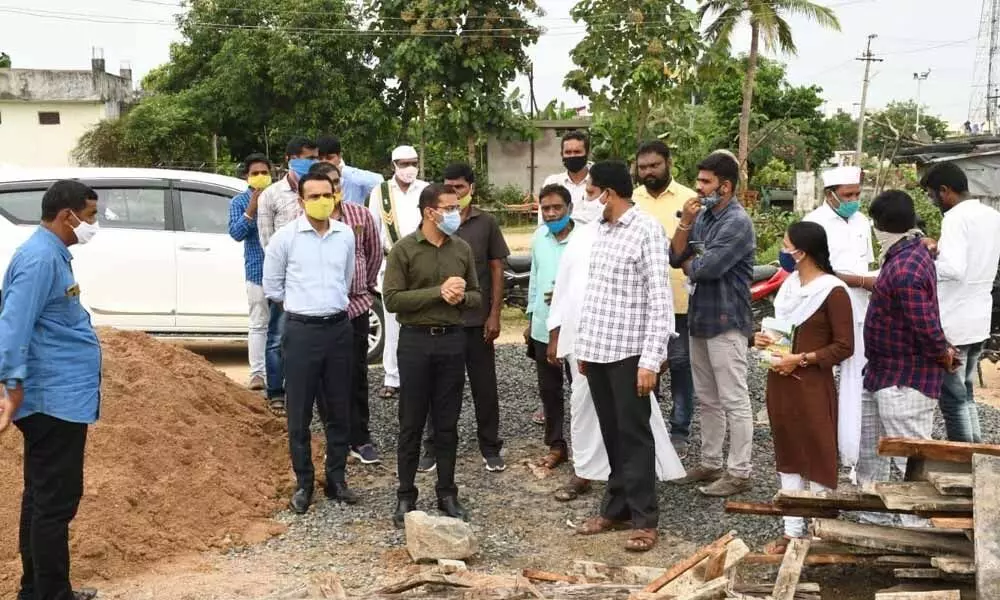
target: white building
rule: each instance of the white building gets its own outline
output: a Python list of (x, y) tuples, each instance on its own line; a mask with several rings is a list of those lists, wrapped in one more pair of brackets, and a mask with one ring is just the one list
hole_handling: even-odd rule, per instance
[(91, 70), (0, 69), (0, 164), (28, 167), (75, 166), (72, 153), (81, 135), (100, 120), (117, 118), (133, 96), (131, 70), (123, 67), (118, 75), (106, 73), (104, 58), (93, 58)]

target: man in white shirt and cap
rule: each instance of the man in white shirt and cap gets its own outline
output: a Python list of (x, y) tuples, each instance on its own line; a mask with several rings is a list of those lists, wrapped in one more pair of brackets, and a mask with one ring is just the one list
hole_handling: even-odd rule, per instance
[[(428, 182), (418, 179), (419, 169), (419, 157), (415, 147), (403, 145), (395, 148), (391, 155), (394, 171), (393, 177), (372, 189), (368, 204), (383, 233), (383, 247), (387, 253), (397, 241), (419, 228), (421, 221), (421, 212), (418, 206), (421, 191), (428, 186)], [(399, 374), (396, 354), (399, 336), (399, 325), (394, 314), (383, 309), (384, 323), (383, 367), (385, 372), (384, 385), (378, 395), (383, 398), (393, 398), (398, 394)], [(379, 275), (380, 283), (384, 275), (385, 262)]]
[(866, 363), (864, 341), (864, 323), (875, 275), (870, 269), (875, 259), (872, 243), (872, 225), (870, 219), (859, 211), (862, 177), (861, 168), (853, 166), (844, 166), (826, 170), (822, 173), (824, 192), (824, 203), (803, 218), (821, 225), (827, 234), (831, 263), (836, 273), (848, 286), (853, 310), (855, 327), (854, 355), (840, 364), (838, 426), (839, 450), (843, 464), (853, 466), (857, 463), (860, 449), (861, 415), (861, 402), (863, 390), (863, 370)]

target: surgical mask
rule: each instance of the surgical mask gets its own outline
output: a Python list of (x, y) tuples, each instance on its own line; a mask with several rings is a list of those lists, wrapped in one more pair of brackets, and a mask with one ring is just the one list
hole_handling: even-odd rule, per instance
[(406, 184), (411, 184), (416, 180), (419, 170), (417, 166), (408, 166), (404, 167), (395, 167), (395, 174), (400, 181)]
[(459, 199), (460, 208), (464, 209), (468, 207), (472, 202), (473, 198), (471, 193), (464, 197)]
[(721, 197), (719, 196), (718, 192), (713, 192), (713, 193), (700, 199), (701, 204), (707, 209), (711, 209), (718, 205), (721, 201)]
[(839, 204), (835, 211), (837, 215), (845, 219), (848, 219), (858, 212), (860, 208), (860, 201), (856, 200), (852, 201), (844, 201), (833, 191), (834, 198), (838, 200)]
[(296, 158), (290, 160), (288, 164), (290, 170), (300, 179), (307, 175), (311, 167), (316, 161), (310, 158)]
[(585, 168), (587, 164), (587, 156), (572, 156), (570, 157), (563, 157), (563, 164), (569, 173), (577, 173)]
[(72, 228), (79, 244), (84, 245), (91, 241), (100, 230), (98, 222), (90, 223), (82, 220), (74, 213), (70, 213), (78, 220), (78, 224)]
[(778, 257), (779, 263), (782, 269), (788, 272), (794, 272), (797, 266), (797, 263), (792, 252), (782, 249), (779, 253)]
[(336, 200), (334, 195), (325, 195), (315, 199), (304, 201), (304, 209), (307, 216), (315, 220), (325, 220), (329, 219), (334, 208)]
[(567, 226), (570, 220), (570, 215), (563, 215), (563, 217), (556, 221), (546, 221), (545, 224), (549, 231), (552, 235), (557, 235), (563, 231)]
[(457, 212), (452, 212), (444, 213), (441, 221), (437, 223), (438, 229), (447, 235), (451, 236), (455, 234), (461, 225), (461, 217), (460, 213), (456, 211)]
[(250, 187), (256, 190), (262, 190), (268, 187), (272, 182), (272, 178), (270, 174), (261, 174), (248, 177), (248, 183)]

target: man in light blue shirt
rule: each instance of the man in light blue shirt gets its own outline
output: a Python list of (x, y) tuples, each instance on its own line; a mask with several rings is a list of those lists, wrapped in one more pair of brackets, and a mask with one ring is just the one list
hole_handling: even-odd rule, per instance
[(74, 592), (70, 586), (68, 528), (77, 511), (83, 490), (83, 464), (88, 425), (96, 421), (99, 413), (101, 356), (99, 343), (88, 314), (80, 302), (80, 288), (73, 275), (69, 245), (87, 243), (97, 232), (97, 195), (91, 188), (77, 181), (62, 180), (51, 185), (42, 198), (42, 222), (31, 237), (16, 250), (4, 277), (0, 310), (0, 379), (7, 390), (0, 400), (0, 435), (13, 423), (23, 433), (25, 482), (20, 519), (20, 549), (23, 571), (18, 598), (53, 600), (88, 599), (97, 594), (91, 590)]
[(286, 404), (290, 453), (298, 485), (289, 505), (296, 514), (304, 514), (311, 503), (314, 485), (314, 468), (311, 456), (311, 425), (314, 400), (321, 403), (321, 414), (325, 414), (326, 460), (326, 494), (328, 498), (349, 504), (357, 503), (358, 497), (347, 485), (345, 473), (350, 431), (350, 399), (353, 353), (353, 331), (347, 316), (349, 292), (355, 269), (355, 236), (349, 226), (331, 218), (336, 198), (331, 180), (325, 175), (313, 173), (298, 179), (298, 196), (304, 214), (280, 229), (272, 236), (266, 248), (263, 275), (264, 294), (270, 301), (282, 305), (286, 320), (283, 340)]
[(569, 190), (558, 184), (544, 186), (539, 195), (539, 209), (545, 224), (537, 230), (532, 240), (531, 261), (527, 311), (530, 323), (525, 333), (526, 341), (529, 345), (529, 353), (536, 361), (538, 383), (545, 419), (545, 442), (549, 449), (548, 454), (539, 460), (539, 465), (551, 470), (567, 460), (568, 454), (564, 433), (563, 365), (556, 360), (549, 361), (549, 331), (547, 326), (551, 297), (561, 256), (572, 233), (575, 225), (570, 216), (572, 201)]
[(326, 136), (317, 139), (318, 153), (318, 159), (322, 162), (328, 162), (338, 167), (341, 174), (341, 187), (343, 194), (343, 201), (361, 205), (365, 205), (372, 191), (383, 183), (383, 178), (380, 174), (347, 165), (342, 156), (342, 147), (338, 138), (331, 136)]

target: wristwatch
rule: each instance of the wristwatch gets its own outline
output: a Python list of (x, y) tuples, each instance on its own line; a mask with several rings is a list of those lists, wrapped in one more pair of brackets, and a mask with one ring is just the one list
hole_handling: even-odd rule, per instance
[(801, 359), (799, 363), (799, 367), (804, 368), (808, 367), (810, 364), (808, 359), (808, 355), (807, 353), (803, 353)]

